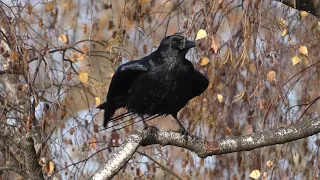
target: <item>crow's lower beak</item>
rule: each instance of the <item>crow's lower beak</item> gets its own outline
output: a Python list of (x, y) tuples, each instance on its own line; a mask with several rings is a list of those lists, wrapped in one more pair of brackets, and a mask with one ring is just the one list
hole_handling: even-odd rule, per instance
[(188, 49), (192, 48), (196, 46), (196, 43), (192, 41), (186, 40), (184, 44), (184, 45), (183, 49)]

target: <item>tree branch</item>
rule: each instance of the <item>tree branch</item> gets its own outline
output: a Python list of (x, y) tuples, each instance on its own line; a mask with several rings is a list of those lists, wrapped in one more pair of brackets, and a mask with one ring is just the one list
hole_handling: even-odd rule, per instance
[(22, 168), (17, 166), (11, 165), (3, 165), (5, 166), (0, 166), (0, 171), (13, 171), (21, 175), (24, 179), (29, 180), (30, 178), (30, 177), (25, 171), (21, 169)]
[(38, 162), (39, 158), (37, 156), (35, 151), (33, 138), (29, 135), (27, 133), (26, 137), (19, 136), (13, 128), (3, 123), (0, 123), (0, 138), (4, 138), (10, 142), (11, 142), (11, 144), (16, 146), (21, 149), (24, 155), (25, 159), (27, 172), (29, 175), (31, 179), (37, 179), (42, 180), (43, 178), (42, 169), (39, 163)]
[(299, 124), (287, 127), (242, 136), (225, 138), (217, 141), (209, 142), (196, 136), (190, 135), (186, 137), (182, 136), (179, 132), (170, 131), (160, 132), (158, 128), (152, 127), (145, 131), (135, 131), (129, 135), (113, 155), (94, 175), (91, 179), (110, 179), (118, 173), (121, 169), (137, 150), (140, 145), (145, 146), (157, 144), (164, 146), (171, 145), (184, 148), (194, 152), (201, 158), (205, 158), (209, 156), (229, 153), (243, 151), (249, 151), (257, 148), (294, 141), (300, 139), (305, 138), (320, 132), (320, 117), (318, 117)]

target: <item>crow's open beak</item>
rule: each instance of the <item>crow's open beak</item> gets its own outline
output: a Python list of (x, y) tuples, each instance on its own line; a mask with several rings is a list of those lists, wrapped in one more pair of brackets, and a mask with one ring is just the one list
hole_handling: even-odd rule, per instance
[(186, 40), (184, 44), (184, 45), (183, 49), (188, 49), (192, 48), (196, 46), (196, 43), (192, 41)]

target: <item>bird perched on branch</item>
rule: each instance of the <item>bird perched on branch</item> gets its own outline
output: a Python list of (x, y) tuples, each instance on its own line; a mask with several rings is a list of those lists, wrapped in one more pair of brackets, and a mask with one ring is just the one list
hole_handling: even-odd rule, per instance
[(172, 35), (164, 38), (157, 50), (142, 59), (133, 61), (120, 65), (114, 74), (112, 78), (107, 97), (107, 102), (101, 104), (98, 108), (105, 110), (104, 115), (104, 127), (106, 127), (111, 118), (117, 109), (121, 107), (126, 107), (127, 111), (138, 115), (142, 118), (145, 128), (149, 127), (146, 122), (143, 115), (167, 115), (171, 114), (179, 124), (181, 133), (186, 134), (187, 132), (177, 117), (177, 113), (185, 106), (190, 99), (201, 94), (208, 86), (208, 79), (194, 68), (193, 64), (184, 57), (190, 48), (197, 46), (194, 42), (190, 41), (179, 35)]

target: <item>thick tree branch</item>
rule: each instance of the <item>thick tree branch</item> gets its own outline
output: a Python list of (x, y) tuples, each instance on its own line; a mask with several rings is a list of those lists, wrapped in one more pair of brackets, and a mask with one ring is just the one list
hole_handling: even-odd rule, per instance
[(22, 149), (25, 159), (27, 172), (29, 175), (31, 179), (37, 179), (42, 180), (43, 178), (42, 169), (39, 163), (38, 162), (39, 158), (37, 157), (36, 152), (34, 147), (34, 143), (32, 138), (30, 135), (26, 135), (26, 137), (19, 136), (13, 128), (3, 123), (0, 123), (0, 138), (3, 138), (9, 141), (12, 145), (16, 146), (21, 149)]
[(156, 127), (150, 128), (146, 131), (136, 131), (129, 135), (108, 161), (97, 171), (93, 177), (93, 179), (109, 179), (116, 175), (136, 151), (140, 145), (145, 146), (156, 144), (159, 144), (163, 146), (170, 145), (184, 148), (195, 152), (199, 157), (204, 158), (214, 155), (230, 153), (232, 152), (247, 151), (253, 150), (257, 148), (294, 141), (300, 139), (305, 138), (320, 132), (320, 117), (318, 117), (299, 124), (288, 127), (281, 128), (238, 137), (231, 137), (211, 142), (206, 141), (198, 137), (192, 135), (185, 137), (180, 134), (181, 133), (171, 131), (161, 132)]
[(5, 166), (0, 166), (0, 171), (13, 171), (21, 175), (24, 179), (29, 180), (30, 178), (30, 177), (25, 171), (21, 169), (21, 167), (10, 165), (3, 165)]

